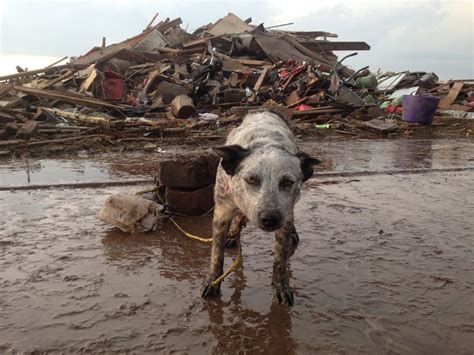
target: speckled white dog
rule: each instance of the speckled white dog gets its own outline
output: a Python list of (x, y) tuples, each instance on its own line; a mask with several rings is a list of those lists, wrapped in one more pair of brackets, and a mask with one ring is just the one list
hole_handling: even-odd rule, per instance
[(278, 301), (289, 305), (293, 305), (293, 292), (289, 285), (288, 270), (288, 260), (294, 251), (299, 239), (294, 224), (294, 205), (299, 200), (302, 183), (313, 175), (313, 165), (321, 162), (298, 150), (294, 136), (284, 119), (277, 114), (270, 112), (259, 112), (249, 114), (245, 117), (241, 125), (230, 133), (225, 146), (213, 148), (222, 158), (217, 173), (215, 189), (215, 205), (213, 223), (213, 238), (210, 273), (202, 291), (202, 297), (217, 295), (220, 287), (210, 283), (223, 273), (224, 251), (233, 219), (238, 220), (237, 232), (232, 233), (234, 238), (239, 238), (242, 225), (247, 219), (261, 229), (267, 232), (275, 231), (276, 240), (273, 273), (274, 296)]

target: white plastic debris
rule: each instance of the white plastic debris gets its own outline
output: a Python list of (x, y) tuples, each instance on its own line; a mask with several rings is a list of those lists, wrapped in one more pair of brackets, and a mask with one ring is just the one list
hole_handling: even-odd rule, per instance
[(125, 232), (133, 233), (137, 231), (141, 232), (154, 230), (159, 225), (160, 219), (160, 212), (163, 211), (163, 206), (157, 203), (134, 195), (120, 194), (115, 194), (107, 198), (97, 216), (101, 220), (106, 223), (114, 226)]

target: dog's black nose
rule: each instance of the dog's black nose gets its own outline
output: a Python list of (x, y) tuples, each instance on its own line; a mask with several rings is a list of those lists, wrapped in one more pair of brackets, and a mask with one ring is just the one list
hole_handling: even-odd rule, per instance
[(282, 217), (280, 212), (276, 210), (271, 210), (273, 211), (267, 211), (260, 213), (260, 220), (261, 224), (265, 229), (269, 229), (271, 230), (276, 229), (280, 226)]

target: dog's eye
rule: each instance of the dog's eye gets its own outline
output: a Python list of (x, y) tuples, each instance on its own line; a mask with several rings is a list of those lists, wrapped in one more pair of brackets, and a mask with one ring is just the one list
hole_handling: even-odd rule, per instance
[(293, 180), (286, 178), (285, 178), (280, 181), (280, 186), (286, 188), (293, 186), (295, 182)]
[(254, 176), (248, 176), (250, 177), (246, 177), (245, 180), (248, 184), (254, 186), (258, 186), (260, 183), (260, 179), (259, 181), (258, 177)]

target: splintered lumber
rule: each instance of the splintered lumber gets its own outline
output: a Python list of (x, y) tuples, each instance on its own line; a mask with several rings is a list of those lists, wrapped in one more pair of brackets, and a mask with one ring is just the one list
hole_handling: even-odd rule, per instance
[(254, 87), (254, 89), (255, 91), (259, 91), (261, 86), (263, 83), (266, 77), (267, 73), (269, 69), (269, 67), (265, 67), (261, 73)]
[(335, 42), (331, 41), (315, 41), (317, 42), (309, 41), (304, 41), (300, 43), (311, 50), (318, 50), (318, 47), (323, 49), (327, 51), (346, 51), (351, 50), (349, 51), (360, 50), (370, 50), (371, 47), (365, 42), (360, 42), (338, 41)]
[(12, 74), (3, 76), (0, 76), (0, 81), (8, 80), (28, 76), (44, 73), (53, 72), (57, 70), (60, 70), (70, 68), (81, 69), (86, 67), (85, 65), (75, 64), (73, 65), (69, 64), (66, 64), (62, 65), (50, 67), (47, 67), (39, 69), (26, 71), (19, 73)]
[(95, 64), (91, 64), (88, 69), (90, 69), (90, 73), (86, 80), (83, 81), (80, 87), (79, 92), (84, 92), (88, 91), (91, 85), (92, 85), (98, 74), (96, 69), (95, 68)]
[(36, 134), (38, 130), (39, 123), (40, 122), (31, 120), (27, 120), (18, 130), (16, 134), (16, 137), (20, 139), (28, 139), (32, 136)]
[(188, 96), (184, 94), (182, 95), (176, 96), (171, 103), (171, 109), (173, 113), (176, 118), (186, 119), (193, 115), (196, 111), (195, 106), (194, 108), (193, 100)]
[(61, 75), (55, 79), (49, 81), (39, 86), (40, 89), (46, 89), (64, 80), (68, 79), (74, 75), (77, 71), (78, 70), (73, 69), (72, 70), (68, 70), (67, 72), (62, 75)]
[(265, 61), (252, 59), (238, 58), (232, 58), (233, 60), (238, 62), (241, 64), (248, 66), (255, 66), (260, 67), (271, 66), (272, 64), (271, 62)]
[(441, 99), (439, 104), (439, 108), (447, 108), (452, 104), (453, 104), (462, 89), (465, 83), (461, 82), (455, 82), (451, 88), (447, 96)]
[(57, 109), (41, 108), (44, 110), (58, 116), (64, 117), (64, 118), (82, 122), (85, 123), (102, 126), (119, 128), (125, 126), (124, 121), (114, 121), (109, 118), (105, 117), (90, 115), (86, 115), (79, 113), (66, 111)]
[(325, 50), (332, 51), (360, 50), (369, 50), (372, 48), (365, 42), (347, 42), (339, 41), (337, 42), (318, 42), (318, 44), (322, 46)]
[(167, 22), (165, 23), (159, 24), (153, 27), (154, 28), (163, 33), (163, 32), (167, 31), (167, 30), (180, 25), (181, 23), (182, 25), (182, 21), (180, 17), (179, 17), (175, 19)]
[(332, 114), (344, 112), (344, 110), (333, 106), (326, 106), (322, 107), (319, 107), (314, 109), (308, 110), (294, 111), (291, 118), (295, 118), (309, 116), (314, 116), (326, 114)]
[(309, 57), (314, 59), (323, 64), (330, 65), (334, 65), (327, 58), (315, 52), (310, 50), (298, 42), (293, 36), (285, 34), (282, 38), (303, 54)]
[(322, 31), (294, 31), (292, 32), (288, 32), (299, 36), (304, 36), (312, 38), (325, 37), (338, 38), (338, 34)]
[(41, 89), (37, 89), (15, 85), (12, 89), (19, 91), (32, 95), (34, 95), (51, 99), (55, 99), (64, 102), (80, 105), (96, 107), (115, 109), (121, 109), (121, 106), (116, 105), (100, 100), (83, 95), (72, 93), (60, 92), (49, 90)]
[[(48, 140), (44, 140), (32, 142), (28, 142), (25, 144), (29, 147), (35, 147), (48, 145), (53, 144), (60, 144), (67, 143), (79, 140), (95, 138), (99, 137), (103, 138), (103, 135), (85, 135), (81, 136), (77, 136), (65, 138), (56, 139)], [(23, 142), (25, 141), (21, 141), (19, 142)]]
[(13, 88), (13, 84), (2, 84), (4, 85), (0, 85), (0, 97), (7, 93), (7, 92)]
[(45, 67), (45, 68), (49, 68), (54, 66), (54, 65), (58, 64), (63, 61), (69, 58), (67, 57), (69, 56), (66, 56), (53, 63)]
[(152, 25), (159, 14), (158, 11), (153, 17), (146, 27), (145, 30), (145, 31), (149, 29)]

